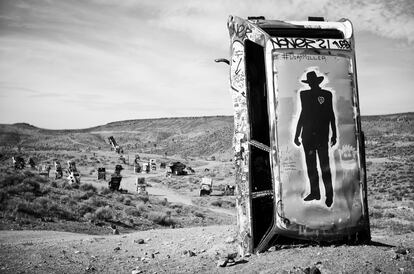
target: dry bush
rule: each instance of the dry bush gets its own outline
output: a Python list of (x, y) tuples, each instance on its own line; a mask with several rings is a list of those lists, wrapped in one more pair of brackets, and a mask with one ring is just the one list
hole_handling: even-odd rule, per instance
[(124, 209), (124, 212), (128, 215), (129, 215), (136, 217), (140, 217), (141, 215), (141, 214), (140, 210), (134, 207), (128, 207)]
[(103, 195), (111, 194), (113, 192), (107, 187), (101, 187), (100, 191), (99, 193)]
[(209, 204), (213, 205), (211, 206), (222, 207), (223, 201), (221, 200), (218, 200), (214, 201)]
[(176, 224), (176, 221), (172, 218), (171, 218), (170, 214), (168, 214), (164, 212), (150, 212), (147, 216), (148, 219), (157, 224), (164, 226), (171, 226)]
[(70, 208), (66, 208), (50, 199), (46, 197), (40, 197), (32, 202), (24, 201), (17, 203), (13, 212), (17, 215), (21, 214), (30, 215), (38, 218), (43, 217), (49, 217), (53, 218), (53, 217), (66, 220), (75, 220), (76, 218), (75, 214), (73, 214)]
[(78, 213), (82, 216), (86, 214), (87, 213), (92, 213), (96, 211), (96, 207), (93, 207), (91, 204), (87, 203), (81, 203), (78, 208)]
[(145, 204), (145, 203), (149, 202), (149, 197), (146, 195), (137, 195), (135, 196), (136, 200), (141, 201)]
[(199, 211), (195, 211), (193, 212), (194, 216), (199, 217), (203, 219), (205, 218), (205, 214)]
[(122, 195), (118, 195), (116, 198), (116, 202), (117, 201), (121, 203), (124, 201), (125, 197), (121, 194)]
[(114, 215), (114, 213), (112, 209), (107, 206), (103, 207), (98, 208), (95, 212), (95, 215), (98, 220), (108, 221), (112, 219)]
[(85, 191), (91, 191), (96, 193), (97, 191), (96, 187), (89, 183), (85, 183), (87, 184), (81, 184), (79, 189)]
[(86, 202), (87, 203), (90, 205), (94, 207), (100, 207), (107, 206), (108, 204), (108, 202), (106, 200), (96, 197), (93, 196), (89, 198)]

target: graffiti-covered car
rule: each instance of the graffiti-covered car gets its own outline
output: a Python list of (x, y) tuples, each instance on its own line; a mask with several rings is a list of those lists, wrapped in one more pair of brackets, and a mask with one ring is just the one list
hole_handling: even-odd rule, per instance
[(350, 240), (358, 242), (370, 240), (367, 197), (364, 138), (361, 126), (356, 69), (355, 46), (351, 21), (343, 19), (337, 22), (326, 22), (319, 18), (312, 18), (308, 21), (293, 22), (266, 20), (262, 17), (244, 19), (230, 15), (228, 22), (230, 38), (230, 89), (233, 97), (235, 131), (233, 141), (236, 170), (236, 197), (240, 253), (264, 251), (271, 242), (285, 238), (326, 242)]

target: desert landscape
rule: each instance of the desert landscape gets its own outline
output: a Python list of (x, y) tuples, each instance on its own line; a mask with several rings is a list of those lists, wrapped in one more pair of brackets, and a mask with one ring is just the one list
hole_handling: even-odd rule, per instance
[[(273, 245), (267, 252), (241, 257), (237, 254), (236, 231), (235, 196), (225, 194), (225, 186), (235, 184), (232, 144), (233, 130), (233, 116), (220, 116), (132, 120), (115, 122), (91, 128), (75, 130), (49, 130), (22, 123), (0, 125), (0, 194), (1, 204), (0, 227), (0, 273), (242, 273), (413, 273), (414, 231), (414, 113), (362, 117), (362, 125), (366, 139), (368, 197), (372, 242), (367, 245), (319, 245), (315, 244)], [(68, 160), (74, 160), (81, 176), (79, 185), (70, 184), (65, 177), (56, 180), (53, 167), (54, 161), (60, 161), (64, 169)], [(161, 163), (181, 162), (195, 171), (181, 176), (166, 176), (167, 168), (160, 167)], [(117, 164), (123, 165), (121, 187), (124, 193), (110, 191), (107, 183)], [(158, 167), (148, 173), (135, 173), (133, 164), (137, 153), (142, 163), (155, 159)], [(34, 169), (28, 166), (21, 170), (14, 170), (12, 156), (22, 156), (26, 161), (31, 157), (37, 165)], [(212, 195), (200, 197), (200, 182), (205, 176), (213, 179)], [(108, 136), (113, 136), (124, 151), (123, 161), (108, 142)], [(137, 194), (136, 177), (145, 178), (147, 195)], [(52, 167), (49, 176), (40, 176), (37, 167), (48, 164)], [(106, 180), (98, 180), (98, 168), (106, 168)]]

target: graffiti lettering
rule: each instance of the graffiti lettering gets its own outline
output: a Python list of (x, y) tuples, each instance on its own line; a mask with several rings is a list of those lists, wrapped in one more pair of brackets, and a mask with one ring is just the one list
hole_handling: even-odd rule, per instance
[(244, 97), (244, 93), (246, 89), (245, 81), (246, 79), (245, 73), (244, 54), (244, 45), (239, 41), (235, 41), (232, 46), (232, 58), (230, 64), (230, 69), (231, 85), (234, 90), (241, 93)]
[(323, 39), (319, 39), (299, 38), (279, 38), (277, 37), (273, 39), (273, 40), (277, 47), (282, 48), (294, 48), (292, 49), (301, 48), (327, 48), (326, 41)]
[(229, 24), (229, 32), (231, 36), (235, 35), (236, 37), (237, 38), (243, 40), (247, 38), (248, 37), (247, 35), (252, 32), (252, 31), (248, 25), (233, 23), (234, 24)]
[(349, 42), (345, 40), (338, 40), (340, 41), (335, 41), (332, 43), (338, 47), (338, 48), (343, 49), (350, 49), (351, 47)]
[(283, 53), (281, 54), (275, 54), (275, 59), (278, 60), (280, 59), (285, 60), (296, 60), (300, 62), (303, 61), (322, 61), (327, 62), (326, 57), (327, 56), (320, 55), (316, 55), (298, 54), (293, 54)]
[(272, 40), (275, 46), (275, 47), (285, 49), (315, 49), (313, 48), (322, 49), (336, 49), (349, 50), (351, 49), (351, 45), (349, 41), (344, 39), (326, 39), (318, 38), (320, 39), (302, 38), (284, 38), (274, 37)]

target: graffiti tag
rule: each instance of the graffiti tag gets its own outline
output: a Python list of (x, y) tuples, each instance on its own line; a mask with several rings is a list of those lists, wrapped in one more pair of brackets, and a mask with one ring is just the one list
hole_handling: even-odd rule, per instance
[(320, 39), (302, 38), (284, 38), (274, 37), (272, 40), (275, 47), (283, 49), (331, 49), (350, 50), (351, 48), (351, 44), (349, 40), (343, 39), (326, 39), (318, 38)]
[(237, 38), (241, 40), (248, 38), (248, 33), (249, 35), (252, 31), (250, 27), (248, 25), (244, 24), (238, 24), (234, 22), (228, 25), (230, 36), (234, 36), (233, 35)]
[(274, 55), (276, 60), (296, 60), (300, 62), (303, 61), (322, 61), (327, 62), (326, 57), (326, 56), (321, 55), (317, 55), (299, 54), (293, 54), (283, 53), (279, 53)]
[(232, 46), (232, 52), (233, 52), (231, 61), (230, 65), (231, 77), (231, 84), (233, 89), (241, 93), (244, 95), (246, 89), (245, 80), (246, 76), (245, 75), (244, 52), (244, 47), (242, 43), (238, 41), (235, 41)]

